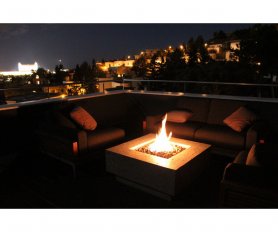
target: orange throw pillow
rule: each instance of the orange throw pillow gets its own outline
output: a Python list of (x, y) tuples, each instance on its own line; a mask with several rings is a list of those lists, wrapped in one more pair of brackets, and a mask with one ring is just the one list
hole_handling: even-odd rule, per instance
[(238, 109), (229, 116), (226, 118), (225, 118), (223, 122), (228, 126), (234, 130), (238, 132), (240, 132), (245, 128), (250, 125), (255, 121), (256, 121), (257, 117), (255, 114), (244, 107), (241, 107)]
[(246, 165), (255, 166), (260, 166), (260, 165), (257, 160), (255, 155), (256, 153), (256, 144), (254, 144), (251, 148), (248, 154), (246, 161)]
[(97, 123), (95, 119), (84, 109), (81, 107), (75, 107), (70, 113), (70, 117), (78, 124), (84, 129), (89, 130), (93, 130), (97, 127)]
[(167, 121), (179, 123), (184, 123), (190, 119), (188, 118), (191, 118), (193, 114), (191, 112), (179, 110), (173, 110), (175, 111), (171, 111), (167, 113)]

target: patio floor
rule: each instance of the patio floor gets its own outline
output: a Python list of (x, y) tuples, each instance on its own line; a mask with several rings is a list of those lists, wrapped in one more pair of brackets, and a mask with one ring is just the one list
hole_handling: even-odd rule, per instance
[(182, 194), (171, 201), (164, 200), (134, 188), (125, 185), (118, 182), (113, 175), (105, 172), (104, 166), (97, 163), (89, 170), (81, 171), (78, 179), (74, 181), (69, 177), (69, 171), (66, 166), (46, 156), (38, 155), (36, 159), (26, 159), (18, 158), (10, 168), (0, 174), (0, 179), (1, 183), (0, 196), (0, 208), (218, 208), (219, 185), (225, 165), (231, 160), (229, 158), (215, 155), (211, 155), (211, 160), (209, 166), (197, 180)]

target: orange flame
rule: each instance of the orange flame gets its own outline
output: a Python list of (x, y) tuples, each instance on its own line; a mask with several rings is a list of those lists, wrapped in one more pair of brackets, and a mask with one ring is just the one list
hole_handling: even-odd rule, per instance
[(156, 137), (155, 141), (151, 144), (150, 143), (149, 147), (148, 147), (150, 151), (155, 152), (170, 152), (174, 149), (171, 143), (170, 144), (171, 135), (172, 137), (172, 133), (171, 131), (167, 137), (166, 127), (167, 115), (167, 113), (162, 121), (162, 126), (159, 132), (156, 136)]

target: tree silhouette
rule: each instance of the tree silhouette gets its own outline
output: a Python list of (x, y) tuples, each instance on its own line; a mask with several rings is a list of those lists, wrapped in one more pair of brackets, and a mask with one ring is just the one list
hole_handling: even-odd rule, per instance
[(198, 58), (197, 54), (198, 50), (196, 46), (196, 44), (193, 38), (190, 38), (188, 42), (187, 49), (189, 58), (188, 63), (191, 66), (197, 63), (198, 63)]
[(137, 59), (136, 59), (133, 65), (132, 69), (137, 77), (144, 77), (142, 78), (146, 77), (148, 67), (147, 60), (145, 56), (146, 55), (142, 55)]
[(223, 40), (227, 39), (227, 37), (226, 33), (221, 30), (220, 31), (214, 32), (213, 35), (213, 40)]
[(183, 51), (181, 49), (177, 48), (172, 52), (167, 54), (166, 60), (165, 64), (162, 65), (162, 70), (160, 70), (161, 74), (161, 79), (169, 80), (172, 79), (177, 79), (175, 80), (182, 79), (184, 72), (185, 67), (186, 69), (186, 65)]
[(202, 36), (198, 36), (196, 40), (195, 39), (195, 44), (197, 55), (196, 54), (199, 63), (206, 63), (210, 61), (210, 57), (207, 50), (205, 46), (205, 42)]
[(55, 68), (55, 75), (53, 77), (54, 81), (53, 79), (53, 82), (59, 84), (63, 83), (63, 80), (64, 82), (66, 75), (67, 77), (67, 72), (63, 71), (64, 67), (63, 64), (58, 64), (60, 65), (56, 65)]
[(74, 72), (73, 80), (76, 82), (81, 82), (82, 80), (82, 75), (81, 70), (79, 64), (77, 64), (75, 69)]
[(240, 45), (240, 50), (236, 51), (239, 56), (239, 61), (244, 64), (248, 64), (256, 67), (257, 71), (261, 74), (276, 74), (277, 76), (278, 70), (278, 32), (274, 24), (269, 25), (265, 24), (263, 25), (256, 25), (251, 28), (246, 30), (242, 30), (234, 32), (241, 40)]
[(152, 57), (149, 64), (148, 63), (147, 70), (147, 77), (151, 79), (159, 79), (159, 78), (161, 74), (162, 68), (165, 62), (164, 57), (164, 53), (161, 51), (157, 51)]
[(87, 92), (91, 93), (96, 91), (96, 77), (93, 72), (92, 67), (92, 66), (88, 64), (88, 62), (84, 61), (80, 66), (80, 72), (81, 80), (83, 83), (84, 88), (88, 89), (87, 90)]

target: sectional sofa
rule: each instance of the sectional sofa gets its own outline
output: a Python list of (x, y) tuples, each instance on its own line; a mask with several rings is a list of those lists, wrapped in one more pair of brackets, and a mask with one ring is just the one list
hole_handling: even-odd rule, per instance
[[(41, 148), (49, 153), (54, 153), (60, 156), (73, 157), (78, 153), (79, 156), (94, 152), (96, 150), (105, 148), (114, 144), (143, 135), (143, 122), (146, 122), (145, 133), (156, 133), (161, 124), (162, 116), (169, 111), (178, 109), (192, 112), (192, 116), (187, 122), (183, 123), (167, 122), (167, 128), (168, 132), (172, 131), (174, 137), (182, 138), (197, 141), (208, 143), (213, 145), (213, 152), (216, 153), (234, 157), (239, 151), (249, 149), (252, 145), (260, 140), (266, 139), (267, 129), (267, 121), (261, 116), (260, 107), (251, 102), (225, 99), (167, 96), (136, 94), (114, 94), (74, 101), (69, 101), (56, 104), (48, 110), (40, 120), (38, 131), (39, 144)], [(261, 118), (241, 132), (236, 132), (223, 123), (223, 119), (239, 108), (241, 106), (247, 106)], [(81, 106), (86, 110), (95, 118), (98, 123), (97, 129), (93, 131), (88, 131), (84, 130), (70, 120), (69, 113), (74, 106)]]
[(173, 102), (171, 107), (167, 109), (161, 114), (151, 115), (146, 117), (147, 131), (154, 133), (157, 131), (161, 124), (161, 119), (164, 114), (173, 110), (184, 110), (192, 113), (192, 117), (184, 123), (167, 121), (167, 129), (169, 133), (171, 130), (174, 137), (182, 138), (207, 143), (213, 145), (213, 153), (216, 153), (234, 157), (239, 152), (237, 151), (248, 149), (256, 142), (263, 139), (266, 135), (266, 125), (261, 118), (240, 132), (235, 131), (228, 126), (224, 124), (223, 120), (242, 106), (251, 108), (259, 117), (260, 113), (253, 109), (248, 102), (231, 100), (217, 99), (209, 99), (185, 97), (177, 99), (175, 102)]

